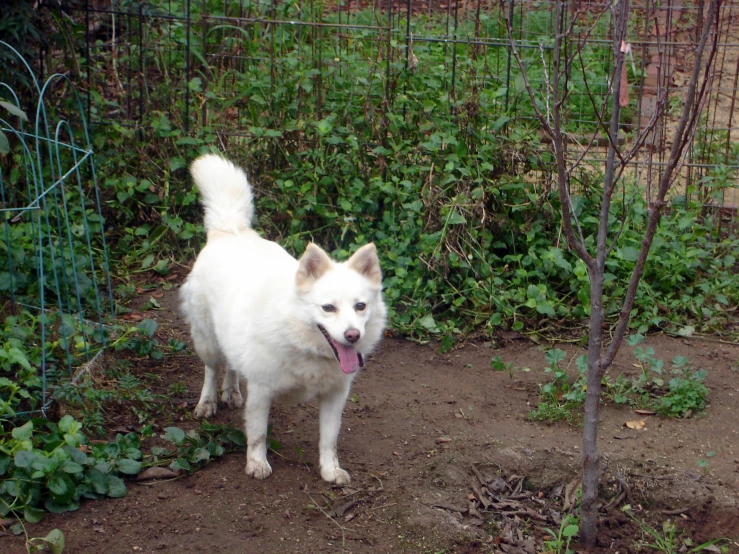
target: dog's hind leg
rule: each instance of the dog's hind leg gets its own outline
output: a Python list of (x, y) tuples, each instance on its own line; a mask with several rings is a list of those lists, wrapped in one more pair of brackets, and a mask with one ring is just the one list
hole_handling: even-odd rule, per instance
[(244, 403), (239, 384), (239, 374), (230, 368), (226, 368), (224, 379), (223, 380), (221, 401), (227, 406), (231, 408), (241, 408)]
[(341, 425), (342, 414), (348, 392), (348, 387), (319, 398), (320, 437), (319, 442), (321, 477), (328, 482), (344, 485), (350, 483), (350, 475), (339, 465), (337, 449), (337, 443)]
[[(217, 379), (222, 356), (217, 343), (213, 335), (199, 325), (193, 323), (191, 332), (195, 349), (198, 355), (205, 365), (205, 369), (204, 382), (199, 401), (194, 411), (195, 418), (206, 418), (214, 416), (217, 411)], [(238, 377), (235, 384), (238, 386)]]
[(247, 382), (247, 397), (245, 413), (247, 444), (247, 456), (246, 471), (247, 475), (260, 479), (265, 479), (273, 472), (267, 460), (267, 448), (266, 444), (268, 428), (268, 421), (272, 398), (270, 390), (266, 387)]

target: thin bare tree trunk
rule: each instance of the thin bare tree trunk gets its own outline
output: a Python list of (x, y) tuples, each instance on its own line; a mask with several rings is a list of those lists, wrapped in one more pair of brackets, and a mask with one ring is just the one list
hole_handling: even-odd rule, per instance
[[(610, 83), (611, 118), (607, 125), (602, 119), (599, 124), (608, 136), (608, 143), (602, 200), (597, 233), (595, 257), (588, 251), (577, 217), (572, 209), (568, 177), (585, 155), (568, 165), (562, 118), (562, 109), (568, 93), (561, 84), (567, 76), (573, 61), (581, 52), (584, 42), (580, 39), (576, 53), (563, 56), (565, 41), (572, 33), (580, 11), (574, 13), (567, 29), (564, 28), (565, 2), (557, 1), (555, 18), (559, 27), (553, 50), (553, 74), (546, 77), (547, 112), (543, 113), (536, 101), (536, 94), (529, 81), (525, 65), (516, 46), (506, 4), (509, 0), (500, 0), (512, 53), (522, 73), (525, 87), (544, 132), (550, 137), (554, 149), (558, 189), (562, 212), (562, 225), (569, 246), (587, 266), (590, 280), (590, 320), (589, 327), (587, 387), (584, 411), (582, 496), (580, 514), (580, 540), (587, 547), (595, 546), (600, 455), (597, 445), (597, 436), (602, 379), (623, 342), (636, 296), (636, 290), (643, 274), (650, 248), (658, 227), (666, 196), (676, 177), (688, 146), (697, 126), (709, 90), (717, 47), (718, 14), (722, 0), (711, 0), (704, 21), (680, 120), (674, 134), (669, 159), (661, 174), (657, 194), (651, 208), (639, 255), (631, 275), (613, 338), (605, 351), (603, 343), (604, 312), (603, 307), (603, 290), (607, 259), (620, 235), (620, 231), (610, 238), (608, 226), (612, 198), (624, 169), (653, 128), (660, 114), (656, 113), (633, 141), (631, 152), (620, 153), (617, 145), (620, 111), (619, 95), (625, 55), (621, 48), (626, 39), (630, 0), (610, 1), (605, 8), (613, 13), (613, 46), (614, 65)], [(704, 56), (709, 40), (713, 40), (706, 60)], [(661, 110), (666, 108), (662, 97)]]
[(616, 160), (617, 139), (621, 108), (619, 95), (625, 54), (622, 50), (621, 45), (625, 38), (629, 9), (629, 0), (622, 0), (612, 6), (614, 27), (612, 48), (614, 57), (613, 79), (611, 85), (611, 117), (608, 132), (609, 140), (602, 198), (597, 237), (597, 249), (594, 267), (588, 269), (591, 285), (591, 304), (588, 349), (588, 362), (586, 398), (584, 410), (583, 443), (583, 473), (580, 518), (581, 540), (585, 545), (594, 546), (596, 537), (597, 503), (600, 472), (600, 455), (597, 445), (597, 432), (601, 394), (601, 375), (605, 370), (602, 366), (602, 333), (604, 320), (603, 301), (603, 288), (608, 250), (608, 230), (611, 201), (617, 182)]
[[(711, 0), (700, 42), (695, 53), (695, 64), (688, 87), (681, 117), (674, 135), (669, 160), (661, 176), (656, 200), (652, 205), (639, 256), (633, 270), (613, 339), (604, 354), (602, 342), (602, 301), (605, 264), (608, 252), (608, 219), (611, 197), (615, 188), (615, 140), (618, 127), (619, 98), (615, 91), (619, 91), (624, 55), (620, 47), (625, 34), (628, 17), (628, 0), (623, 0), (615, 7), (621, 11), (614, 14), (614, 76), (612, 88), (612, 115), (610, 129), (611, 140), (608, 152), (602, 205), (598, 231), (596, 269), (590, 272), (591, 286), (591, 310), (586, 401), (584, 411), (582, 496), (580, 518), (580, 537), (583, 544), (592, 548), (596, 542), (597, 503), (600, 455), (597, 445), (597, 437), (602, 377), (610, 366), (623, 341), (628, 325), (638, 286), (644, 271), (648, 254), (659, 224), (666, 195), (675, 179), (677, 170), (700, 116), (710, 81), (716, 49), (717, 32), (711, 33), (713, 25), (718, 26), (717, 16), (720, 0)], [(713, 47), (705, 64), (703, 58), (706, 45), (713, 35)], [(700, 92), (698, 86), (702, 68), (706, 71)]]

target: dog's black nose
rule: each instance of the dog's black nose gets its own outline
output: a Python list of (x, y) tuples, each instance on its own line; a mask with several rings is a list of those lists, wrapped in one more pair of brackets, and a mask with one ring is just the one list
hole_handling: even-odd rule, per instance
[(360, 332), (356, 329), (349, 329), (345, 331), (344, 336), (347, 341), (351, 343), (354, 343), (358, 341), (360, 337)]

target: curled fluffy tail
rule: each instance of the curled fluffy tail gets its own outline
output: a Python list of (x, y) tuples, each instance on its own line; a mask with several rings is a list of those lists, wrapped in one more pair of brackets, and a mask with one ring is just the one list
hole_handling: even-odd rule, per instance
[(206, 232), (214, 230), (237, 234), (250, 228), (253, 214), (253, 194), (245, 173), (231, 162), (217, 155), (207, 154), (196, 159), (192, 164), (190, 170), (195, 183), (201, 195), (201, 200), (205, 210), (205, 217), (204, 221)]

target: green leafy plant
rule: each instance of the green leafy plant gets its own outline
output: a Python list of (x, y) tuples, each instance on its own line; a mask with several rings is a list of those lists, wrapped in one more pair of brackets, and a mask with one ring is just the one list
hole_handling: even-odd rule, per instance
[[(217, 425), (201, 422), (199, 428), (186, 431), (176, 427), (168, 427), (159, 439), (172, 444), (174, 449), (157, 445), (151, 446), (151, 454), (144, 455), (141, 448), (141, 438), (154, 439), (153, 425), (146, 425), (139, 433), (118, 434), (113, 442), (89, 444), (82, 430), (82, 424), (66, 414), (57, 424), (42, 418), (33, 419), (7, 433), (0, 434), (0, 516), (12, 516), (30, 523), (39, 521), (46, 511), (60, 513), (77, 509), (82, 500), (106, 497), (123, 497), (126, 493), (125, 476), (137, 475), (145, 466), (167, 465), (174, 470), (190, 473), (227, 452), (245, 449), (245, 439), (242, 431), (229, 425)], [(19, 521), (19, 533), (24, 530), (23, 522)]]
[(705, 454), (705, 458), (699, 458), (697, 463), (700, 468), (705, 472), (707, 472), (710, 464), (710, 459), (717, 453), (714, 451), (710, 451)]
[[(690, 417), (701, 413), (708, 404), (708, 390), (704, 383), (707, 371), (693, 369), (686, 357), (678, 356), (673, 359), (670, 370), (673, 376), (666, 385), (664, 360), (656, 357), (654, 349), (649, 346), (643, 346), (644, 336), (638, 333), (628, 338), (628, 345), (635, 346), (634, 353), (642, 372), (636, 377), (630, 379), (620, 374), (613, 380), (608, 374), (602, 377), (603, 397), (617, 404), (635, 405), (642, 408), (655, 410), (660, 415), (676, 418)], [(530, 419), (553, 421), (565, 420), (571, 423), (579, 423), (582, 405), (585, 399), (587, 359), (584, 355), (576, 358), (577, 376), (574, 380), (559, 365), (565, 358), (565, 352), (559, 349), (547, 351), (546, 359), (549, 364), (544, 371), (553, 375), (553, 380), (541, 386), (539, 392), (539, 405), (529, 415)]]
[[(546, 177), (553, 158), (540, 150), (532, 109), (515, 66), (509, 84), (490, 72), (494, 48), (486, 55), (458, 58), (454, 96), (444, 89), (450, 78), (446, 47), (432, 43), (414, 44), (415, 55), (424, 60), (424, 71), (407, 71), (404, 43), (390, 43), (388, 65), (367, 62), (377, 47), (376, 34), (359, 28), (342, 38), (323, 31), (307, 42), (299, 28), (254, 25), (253, 36), (270, 39), (243, 41), (243, 30), (225, 24), (209, 31), (198, 48), (199, 54), (214, 48), (259, 60), (245, 66), (209, 65), (199, 56), (189, 83), (181, 79), (186, 60), (172, 42), (184, 39), (184, 28), (176, 21), (169, 27), (156, 20), (146, 31), (162, 85), (147, 90), (148, 109), (135, 129), (115, 121), (94, 130), (108, 224), (118, 273), (147, 272), (162, 276), (173, 269), (172, 260), (192, 257), (204, 235), (195, 195), (185, 170), (188, 161), (204, 151), (219, 150), (223, 127), (244, 131), (239, 151), (256, 189), (258, 229), (297, 256), (312, 239), (342, 258), (369, 239), (377, 243), (386, 272), (385, 288), (393, 328), (416, 339), (440, 336), (445, 351), (472, 329), (536, 330), (543, 318), (554, 332), (561, 321), (580, 321), (589, 316), (589, 282), (585, 265), (560, 244), (559, 201)], [(700, 329), (718, 329), (739, 297), (739, 278), (732, 269), (737, 237), (712, 233), (715, 221), (702, 215), (702, 204), (690, 197), (675, 205), (659, 228), (644, 281), (639, 288), (633, 327), (646, 329), (688, 324)], [(611, 232), (627, 219), (616, 250), (621, 263), (608, 262), (605, 313), (612, 320), (620, 311), (613, 299), (622, 291), (645, 227), (648, 206), (637, 193), (632, 206), (614, 206)], [(582, 132), (598, 123), (585, 89), (602, 96), (608, 90), (609, 48), (600, 42), (584, 53), (583, 67), (570, 76), (567, 108), (578, 114), (567, 131)], [(597, 212), (602, 176), (596, 167), (578, 172), (579, 189), (571, 201), (578, 215)], [(290, 3), (273, 7), (287, 20), (336, 22), (337, 15)], [(542, 30), (541, 40), (548, 44), (548, 11), (536, 8), (520, 24)], [(184, 90), (204, 108), (202, 121), (183, 120)], [(411, 20), (411, 32), (443, 32), (443, 17)], [(100, 114), (119, 107), (121, 100), (93, 93), (92, 102)], [(502, 39), (503, 29), (491, 20), (466, 29)], [(538, 50), (524, 52), (538, 78), (544, 78)], [(120, 52), (120, 63), (137, 67), (139, 54)], [(582, 217), (583, 235), (594, 234), (595, 218)], [(351, 17), (372, 25), (377, 14), (358, 12)], [(592, 23), (604, 33), (609, 17)], [(123, 158), (118, 153), (125, 146), (138, 154)], [(106, 59), (89, 60), (91, 71)], [(144, 353), (150, 345), (142, 339), (137, 347)], [(336, 56), (337, 42), (349, 46)], [(206, 2), (202, 9), (224, 10)], [(106, 73), (92, 71), (91, 80)]]
[(124, 360), (120, 360), (100, 369), (100, 375), (95, 378), (87, 374), (74, 383), (68, 380), (64, 380), (53, 388), (53, 399), (63, 405), (67, 412), (75, 415), (87, 431), (99, 435), (104, 435), (106, 426), (114, 415), (123, 410), (134, 413), (138, 418), (138, 422), (142, 424), (166, 410), (173, 410), (171, 397), (155, 393), (152, 389), (158, 376), (145, 375), (137, 376), (131, 374), (131, 364)]
[(526, 367), (517, 367), (514, 363), (510, 362), (504, 362), (500, 355), (492, 357), (490, 364), (491, 369), (495, 371), (507, 371), (511, 378), (516, 371), (526, 372), (530, 372), (530, 368)]
[[(59, 529), (52, 529), (45, 537), (29, 537), (26, 532), (26, 547), (29, 554), (48, 551), (52, 554), (62, 554), (65, 546), (65, 537), (63, 532)], [(23, 530), (25, 533), (25, 527), (21, 521), (19, 525), (23, 526)]]
[(632, 383), (631, 391), (639, 396), (640, 405), (654, 409), (661, 415), (675, 418), (688, 417), (702, 412), (708, 403), (708, 390), (704, 383), (708, 373), (704, 370), (692, 368), (687, 358), (683, 356), (676, 356), (671, 362), (670, 373), (674, 376), (665, 384), (665, 367), (664, 360), (657, 358), (652, 347), (644, 347), (640, 344), (644, 338), (641, 334), (637, 334), (629, 337), (628, 344), (635, 345), (634, 354), (641, 366), (642, 372)]
[(574, 554), (574, 551), (570, 549), (570, 544), (572, 540), (579, 532), (578, 520), (573, 514), (566, 514), (561, 521), (559, 529), (556, 532), (548, 528), (545, 529), (549, 535), (550, 538), (543, 541), (544, 552), (554, 554)]
[(176, 427), (167, 427), (161, 438), (174, 446), (174, 450), (168, 447), (156, 446), (152, 447), (153, 465), (158, 465), (167, 460), (173, 459), (168, 466), (175, 471), (182, 470), (188, 473), (192, 473), (212, 460), (230, 451), (243, 449), (246, 443), (243, 431), (228, 425), (216, 425), (203, 421), (199, 428), (186, 431)]
[(148, 356), (155, 360), (161, 360), (164, 356), (164, 352), (161, 350), (159, 342), (154, 335), (158, 327), (158, 323), (154, 320), (150, 319), (144, 319), (134, 327), (125, 328), (122, 334), (111, 346), (116, 350), (121, 350), (125, 349), (133, 352), (138, 356), (143, 357)]
[(169, 385), (168, 390), (168, 394), (171, 396), (182, 396), (189, 392), (189, 388), (186, 383), (178, 382), (174, 382)]
[(720, 538), (707, 541), (699, 545), (695, 545), (692, 539), (681, 534), (676, 525), (672, 520), (668, 519), (662, 522), (660, 528), (656, 528), (652, 527), (642, 520), (637, 518), (631, 511), (630, 506), (625, 506), (624, 511), (630, 518), (638, 524), (647, 541), (638, 542), (634, 545), (641, 548), (646, 548), (667, 554), (676, 554), (680, 552), (696, 553), (707, 550), (711, 547), (720, 548), (720, 552), (729, 552), (728, 547), (717, 547), (724, 542), (730, 542), (725, 538)]
[[(43, 318), (26, 309), (18, 311), (17, 315), (6, 315), (0, 326), (0, 394), (0, 418), (15, 418), (18, 412), (32, 412), (38, 408), (43, 383), (39, 371), (44, 354), (48, 369), (47, 382), (51, 384), (57, 381), (58, 375), (55, 369), (61, 360), (66, 360), (68, 355), (83, 354), (86, 348), (91, 348), (96, 338), (100, 337), (95, 330), (76, 319), (63, 316), (51, 311), (46, 313)], [(52, 329), (57, 328), (58, 332), (48, 336), (45, 345), (38, 340), (42, 324)]]
[(81, 430), (82, 425), (67, 414), (57, 424), (44, 419), (33, 419), (7, 433), (3, 431), (0, 437), (0, 475), (3, 479), (0, 485), (0, 515), (5, 516), (11, 514), (23, 518), (29, 522), (39, 521), (45, 510), (56, 513), (76, 510), (82, 498), (119, 497), (126, 495), (125, 484), (121, 476), (137, 474), (141, 468), (141, 452), (136, 434), (118, 435), (113, 443), (89, 445)]
[(579, 376), (573, 383), (565, 368), (559, 366), (566, 359), (566, 353), (560, 349), (553, 349), (546, 352), (545, 358), (548, 364), (544, 371), (553, 375), (553, 380), (541, 386), (539, 393), (539, 403), (536, 409), (529, 413), (529, 418), (535, 420), (559, 421), (564, 419), (570, 423), (577, 423), (581, 417), (581, 406), (584, 401), (585, 385), (583, 372), (585, 359), (582, 357), (578, 358), (577, 364), (579, 371)]
[(654, 409), (662, 415), (675, 418), (683, 418), (702, 413), (708, 404), (708, 389), (704, 384), (707, 374), (704, 369), (695, 370), (690, 366), (687, 359), (683, 357), (677, 357), (673, 360), (671, 373), (675, 376), (669, 380), (666, 394), (656, 399)]

